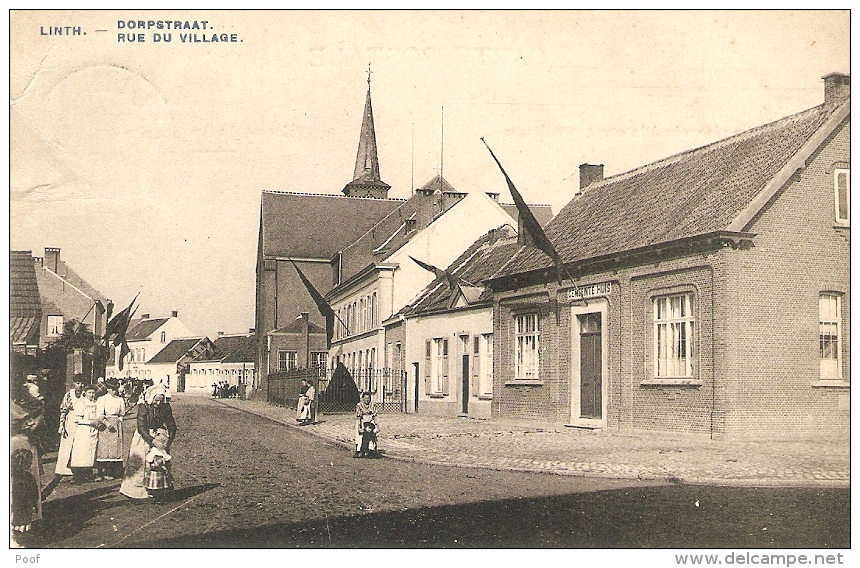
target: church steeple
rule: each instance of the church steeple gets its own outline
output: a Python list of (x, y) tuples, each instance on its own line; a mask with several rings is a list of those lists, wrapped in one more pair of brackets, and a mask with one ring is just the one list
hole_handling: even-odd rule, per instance
[(368, 86), (360, 134), (353, 179), (343, 189), (343, 193), (348, 196), (359, 197), (387, 198), (387, 193), (391, 186), (382, 181), (380, 177), (376, 140), (371, 101), (370, 80), (370, 66), (368, 66)]

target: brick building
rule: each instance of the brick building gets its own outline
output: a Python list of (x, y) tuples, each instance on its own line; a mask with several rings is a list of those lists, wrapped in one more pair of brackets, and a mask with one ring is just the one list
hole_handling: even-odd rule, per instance
[(65, 322), (74, 320), (84, 324), (98, 339), (103, 335), (106, 323), (106, 308), (109, 300), (79, 275), (61, 257), (59, 247), (45, 247), (43, 257), (33, 257), (42, 306), (41, 333), (41, 348), (61, 336)]
[(850, 358), (850, 151), (850, 77), (835, 73), (825, 77), (825, 104), (719, 141), (603, 180), (601, 166), (581, 165), (582, 189), (545, 228), (569, 274), (560, 287), (550, 258), (534, 248), (523, 248), (488, 281), (494, 293), (495, 358), (492, 416), (525, 418), (622, 431), (647, 430), (699, 434), (716, 439), (737, 438), (847, 437), (849, 432)]

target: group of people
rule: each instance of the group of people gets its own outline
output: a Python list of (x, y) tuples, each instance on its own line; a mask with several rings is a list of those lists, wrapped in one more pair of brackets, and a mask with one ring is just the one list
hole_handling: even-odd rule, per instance
[(95, 384), (88, 384), (83, 375), (78, 374), (73, 377), (74, 387), (65, 393), (60, 407), (59, 430), (60, 440), (54, 477), (48, 485), (42, 486), (44, 475), (43, 459), (46, 435), (44, 398), (40, 392), (35, 375), (28, 376), (22, 387), (13, 394), (10, 406), (10, 464), (11, 528), (16, 533), (30, 532), (34, 522), (42, 519), (42, 502), (63, 479), (70, 478), (74, 484), (122, 478), (120, 493), (133, 500), (164, 501), (170, 499), (173, 488), (170, 448), (176, 436), (176, 424), (167, 398), (168, 390), (161, 384), (147, 386), (137, 401), (137, 428), (128, 447), (123, 436), (123, 421), (127, 408), (116, 381), (99, 379)]
[(221, 381), (212, 384), (212, 398), (237, 398), (239, 395), (239, 387), (236, 385), (231, 385), (226, 381)]
[(60, 406), (59, 430), (60, 442), (55, 472), (55, 485), (63, 476), (72, 476), (72, 483), (82, 483), (93, 480), (115, 479), (122, 475), (123, 465), (123, 435), (122, 422), (126, 412), (125, 400), (119, 396), (119, 386), (116, 382), (100, 380), (95, 384), (86, 385), (83, 375), (78, 374), (73, 377), (74, 387), (65, 394)]

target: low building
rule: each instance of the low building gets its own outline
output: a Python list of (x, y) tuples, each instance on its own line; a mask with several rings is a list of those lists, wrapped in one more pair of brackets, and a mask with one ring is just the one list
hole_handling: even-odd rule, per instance
[(407, 411), (450, 416), (459, 415), (490, 419), (493, 396), (493, 306), (491, 290), (484, 285), (484, 281), (502, 267), (519, 248), (516, 231), (509, 225), (503, 225), (480, 237), (446, 268), (450, 277), (439, 275), (407, 305), (385, 321), (386, 367), (396, 370), (404, 370), (408, 372), (405, 407)]
[[(607, 179), (596, 176), (545, 228), (569, 275), (559, 286), (551, 259), (535, 248), (523, 248), (488, 282), (494, 292), (495, 350), (493, 416), (548, 421), (583, 427), (630, 431), (642, 430), (697, 434), (717, 439), (744, 438), (848, 437), (850, 418), (850, 77), (835, 73), (825, 77), (825, 104)], [(593, 167), (586, 165), (582, 181)]]
[(151, 379), (154, 384), (163, 383), (166, 388), (179, 392), (183, 392), (187, 383), (190, 363), (198, 358), (211, 358), (215, 352), (215, 345), (206, 337), (175, 338), (156, 354), (146, 362), (145, 367), (146, 378)]
[(151, 318), (149, 314), (142, 314), (141, 319), (133, 321), (126, 335), (127, 343), (130, 351), (125, 357), (122, 370), (119, 369), (119, 348), (113, 348), (111, 359), (113, 363), (106, 368), (106, 375), (113, 377), (136, 377), (142, 379), (152, 379), (157, 376), (154, 371), (162, 372), (161, 368), (156, 369), (148, 365), (148, 361), (152, 359), (175, 339), (181, 338), (198, 337), (178, 318), (178, 311), (173, 311), (170, 317)]
[(244, 334), (219, 335), (213, 343), (213, 351), (197, 357), (188, 362), (187, 373), (185, 377), (184, 392), (196, 394), (211, 394), (213, 383), (226, 382), (231, 386), (235, 386), (246, 389), (255, 382), (255, 375), (256, 341), (254, 333)]

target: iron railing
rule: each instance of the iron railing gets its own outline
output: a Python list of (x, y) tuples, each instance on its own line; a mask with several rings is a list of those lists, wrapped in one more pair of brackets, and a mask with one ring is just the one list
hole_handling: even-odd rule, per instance
[(332, 380), (332, 370), (324, 368), (313, 367), (302, 369), (292, 369), (268, 374), (267, 400), (271, 403), (287, 407), (295, 407), (298, 399), (302, 379), (311, 380), (317, 392), (317, 409), (324, 413), (353, 412), (361, 392), (368, 392), (383, 412), (406, 412), (406, 388), (407, 372), (395, 369), (354, 369), (348, 371), (349, 377)]

